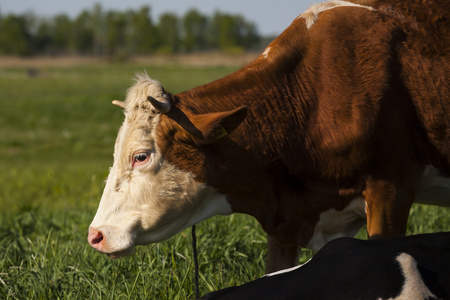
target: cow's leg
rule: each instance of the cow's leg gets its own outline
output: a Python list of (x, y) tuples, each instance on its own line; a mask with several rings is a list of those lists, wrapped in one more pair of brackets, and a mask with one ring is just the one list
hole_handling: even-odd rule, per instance
[(380, 180), (368, 179), (364, 194), (366, 201), (367, 229), (369, 238), (377, 238), (403, 236), (405, 235), (409, 213), (411, 207), (414, 199), (414, 190), (399, 186), (387, 181)]
[(268, 248), (266, 264), (266, 268), (265, 270), (266, 274), (270, 273), (295, 266), (298, 262), (299, 255), (301, 248), (300, 246), (292, 244), (283, 244), (279, 243), (275, 237), (268, 235)]

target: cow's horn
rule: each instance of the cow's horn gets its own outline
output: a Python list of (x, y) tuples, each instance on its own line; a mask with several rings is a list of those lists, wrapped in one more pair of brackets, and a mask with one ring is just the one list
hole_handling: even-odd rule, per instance
[(170, 102), (166, 99), (160, 98), (160, 100), (158, 100), (150, 96), (147, 97), (147, 98), (156, 110), (163, 114), (167, 113), (171, 110), (171, 106)]
[(125, 109), (126, 105), (125, 106), (125, 102), (117, 100), (113, 100), (112, 103), (112, 104), (120, 107)]

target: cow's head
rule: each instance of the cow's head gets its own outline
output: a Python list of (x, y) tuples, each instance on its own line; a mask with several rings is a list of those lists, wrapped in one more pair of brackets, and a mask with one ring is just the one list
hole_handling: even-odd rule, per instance
[[(225, 196), (202, 180), (195, 174), (179, 167), (164, 156), (159, 146), (162, 141), (165, 147), (182, 143), (190, 143), (192, 148), (196, 145), (204, 145), (219, 138), (237, 126), (245, 116), (245, 109), (239, 109), (227, 112), (187, 116), (171, 103), (172, 96), (165, 91), (160, 83), (143, 74), (137, 76), (137, 82), (129, 90), (125, 102), (116, 101), (113, 103), (125, 109), (125, 120), (118, 134), (115, 146), (113, 167), (111, 168), (97, 212), (90, 226), (88, 240), (92, 247), (113, 257), (118, 257), (129, 254), (136, 245), (162, 241), (184, 229), (216, 214), (228, 214), (232, 212)], [(169, 117), (173, 112), (173, 118)]]

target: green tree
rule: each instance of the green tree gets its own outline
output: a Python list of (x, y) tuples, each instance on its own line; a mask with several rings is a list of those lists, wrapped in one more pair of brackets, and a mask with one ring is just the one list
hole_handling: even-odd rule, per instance
[(158, 27), (158, 32), (160, 39), (160, 44), (159, 51), (165, 53), (174, 53), (180, 51), (180, 37), (179, 30), (180, 32), (179, 24), (177, 16), (171, 13), (166, 13), (161, 15), (159, 20)]
[(215, 44), (220, 50), (228, 51), (239, 46), (239, 40), (240, 36), (239, 31), (239, 27), (235, 17), (229, 14), (224, 14), (217, 11), (214, 15), (212, 23), (212, 29), (216, 38)]
[(52, 28), (52, 27), (49, 21), (45, 19), (42, 19), (37, 26), (37, 30), (36, 31), (34, 41), (35, 39), (35, 48), (38, 54), (39, 53), (49, 53), (51, 50), (52, 43), (53, 43), (51, 34)]
[(111, 11), (106, 14), (105, 26), (106, 24), (106, 32), (105, 37), (106, 51), (107, 55), (112, 56), (125, 54), (126, 48), (126, 39), (127, 19), (125, 14), (120, 12)]
[(94, 5), (91, 13), (90, 13), (92, 32), (93, 53), (96, 55), (100, 55), (104, 54), (105, 49), (105, 35), (107, 35), (106, 30), (106, 26), (107, 18), (104, 13), (100, 4), (98, 3)]
[(243, 27), (243, 37), (242, 44), (246, 49), (247, 50), (259, 50), (260, 47), (261, 49), (262, 39), (259, 33), (255, 24), (245, 22), (244, 26)]
[(92, 54), (94, 46), (94, 32), (92, 19), (92, 15), (87, 10), (83, 10), (77, 17), (74, 22), (73, 29), (73, 44), (76, 51), (80, 54)]
[(6, 16), (1, 19), (0, 30), (0, 53), (5, 54), (15, 54), (23, 56), (33, 54), (33, 49), (32, 36), (29, 30), (27, 19), (26, 15), (22, 15), (16, 16), (11, 14)]
[(224, 51), (240, 52), (258, 47), (260, 43), (260, 38), (255, 25), (246, 21), (241, 15), (224, 14), (217, 11), (214, 15), (211, 26), (212, 36), (216, 37), (214, 44), (215, 46)]
[(209, 22), (208, 18), (197, 11), (197, 10), (193, 9), (186, 13), (183, 19), (183, 47), (186, 52), (190, 52), (202, 50), (205, 50), (209, 48), (208, 37), (208, 30)]
[(56, 52), (61, 53), (68, 52), (71, 46), (73, 40), (72, 35), (72, 22), (67, 15), (58, 15), (53, 18), (53, 31), (51, 35), (51, 40), (54, 48)]
[(144, 6), (136, 13), (131, 13), (130, 28), (130, 34), (129, 41), (132, 48), (136, 53), (152, 53), (158, 48), (159, 44), (159, 38), (158, 31), (156, 27), (153, 23), (150, 16), (150, 9), (148, 6)]
[(136, 11), (119, 12), (115, 11), (104, 12), (100, 4), (96, 4), (91, 9), (82, 11), (75, 19), (71, 19), (66, 15), (62, 14), (49, 18), (36, 18), (33, 14), (0, 16), (0, 54), (6, 54), (27, 55), (49, 53), (53, 54), (74, 52), (80, 54), (108, 55), (113, 57), (132, 54), (146, 54), (158, 51), (162, 53), (190, 52), (217, 49), (236, 52), (257, 48), (262, 42), (254, 24), (248, 22), (241, 16), (216, 12), (212, 18), (204, 15), (194, 9), (187, 12), (181, 19), (171, 13), (162, 14), (159, 18), (158, 24), (153, 24), (150, 12), (150, 7), (145, 6)]

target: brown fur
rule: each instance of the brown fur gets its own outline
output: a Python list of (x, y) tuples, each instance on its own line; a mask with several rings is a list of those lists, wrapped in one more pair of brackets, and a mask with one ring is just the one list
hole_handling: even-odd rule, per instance
[[(431, 163), (449, 175), (450, 155), (449, 48), (450, 6), (448, 1), (380, 1), (353, 2), (371, 6), (376, 10), (351, 7), (338, 7), (322, 12), (314, 25), (308, 30), (302, 18), (298, 18), (270, 46), (270, 51), (235, 73), (212, 83), (172, 96), (173, 111), (162, 116), (158, 132), (159, 147), (164, 157), (184, 171), (193, 172), (198, 181), (205, 182), (227, 195), (234, 211), (249, 214), (257, 218), (267, 232), (283, 245), (305, 245), (311, 237), (320, 213), (331, 208), (342, 209), (354, 198), (363, 194), (367, 204), (369, 237), (404, 235), (409, 210), (424, 166)], [(207, 136), (199, 123), (220, 124), (222, 112), (234, 121), (225, 137), (218, 139)], [(202, 114), (209, 114), (210, 119), (203, 119)], [(243, 111), (242, 105), (248, 109), (247, 116)]]

